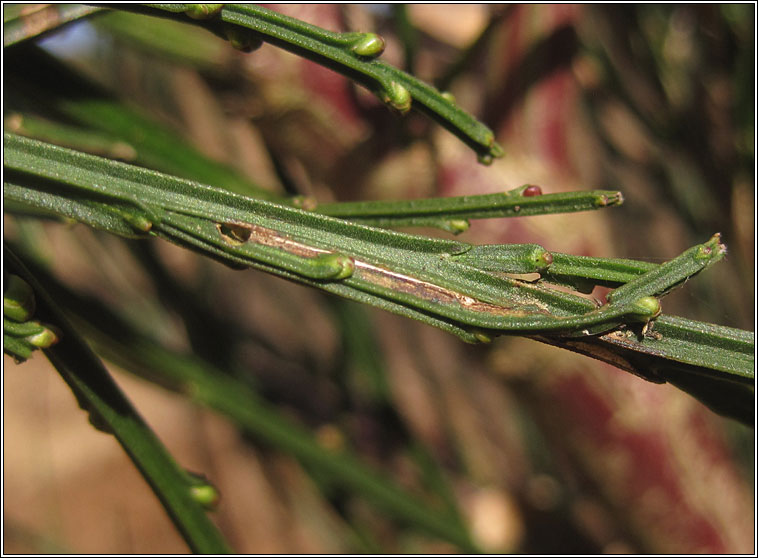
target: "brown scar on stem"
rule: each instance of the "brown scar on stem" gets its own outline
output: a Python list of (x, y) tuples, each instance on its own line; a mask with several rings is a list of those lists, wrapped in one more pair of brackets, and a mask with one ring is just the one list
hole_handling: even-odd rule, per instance
[(467, 295), (424, 281), (363, 262), (355, 259), (356, 276), (374, 284), (396, 291), (405, 293), (426, 300), (443, 304), (456, 304), (468, 310), (497, 315), (516, 317), (525, 317), (533, 314), (529, 312), (515, 310), (511, 307), (497, 305), (478, 300)]
[(249, 242), (279, 248), (292, 254), (304, 257), (314, 257), (331, 252), (300, 243), (272, 229), (249, 223), (236, 222), (216, 223), (217, 229), (227, 242), (234, 245), (238, 245)]
[[(496, 315), (515, 317), (527, 317), (534, 313), (519, 310), (478, 300), (467, 295), (424, 281), (358, 260), (354, 259), (356, 277), (377, 285), (399, 292), (407, 293), (418, 298), (444, 304), (456, 304), (468, 310)], [(315, 257), (330, 251), (302, 244), (272, 229), (250, 223), (238, 222), (216, 223), (217, 229), (228, 243), (238, 245), (249, 242), (280, 248), (290, 253), (304, 257)]]

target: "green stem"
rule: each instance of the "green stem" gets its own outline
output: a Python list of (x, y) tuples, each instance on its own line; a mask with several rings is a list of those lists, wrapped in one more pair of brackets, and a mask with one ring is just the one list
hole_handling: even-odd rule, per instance
[(457, 545), (465, 552), (478, 552), (461, 522), (446, 511), (436, 510), (404, 491), (390, 479), (361, 462), (357, 457), (345, 452), (334, 452), (323, 447), (306, 431), (261, 399), (247, 384), (195, 357), (189, 357), (169, 351), (131, 326), (95, 299), (86, 298), (62, 285), (43, 269), (37, 269), (36, 273), (44, 282), (45, 287), (59, 299), (103, 354), (124, 369), (190, 395), (194, 400), (227, 416), (243, 430), (286, 453), (293, 455), (307, 467), (318, 472), (332, 483), (344, 487), (361, 496), (396, 519)]
[[(412, 105), (428, 115), (457, 136), (475, 151), (482, 162), (487, 163), (503, 154), (502, 149), (495, 141), (493, 132), (433, 87), (402, 71), (376, 59), (383, 51), (383, 41), (372, 33), (335, 33), (252, 4), (227, 4), (212, 17), (195, 22), (221, 34), (228, 33), (228, 27), (220, 27), (219, 23), (227, 24), (238, 30), (248, 33), (252, 32), (248, 43), (262, 40), (326, 66), (365, 86), (391, 107), (402, 113), (408, 111)], [(190, 4), (152, 5), (151, 7), (173, 15), (191, 10)]]
[[(502, 193), (453, 197), (395, 201), (370, 201), (317, 204), (315, 210), (322, 214), (338, 217), (372, 226), (390, 227), (401, 226), (427, 226), (434, 223), (449, 229), (451, 222), (476, 219), (529, 216), (584, 211), (619, 205), (624, 201), (620, 192), (599, 190), (548, 194), (543, 194), (538, 186), (525, 185)], [(466, 229), (465, 225), (459, 225), (456, 233)], [(448, 223), (447, 228), (439, 223)]]
[[(394, 311), (398, 305), (420, 311), (419, 317), (432, 316), (458, 324), (468, 341), (481, 337), (474, 331), (484, 329), (505, 332), (553, 332), (575, 335), (602, 333), (627, 322), (645, 322), (659, 313), (657, 302), (624, 296), (598, 309), (587, 299), (543, 286), (482, 271), (474, 265), (458, 262), (455, 258), (473, 248), (468, 244), (377, 229), (264, 201), (252, 199), (154, 172), (8, 134), (4, 135), (6, 178), (4, 197), (12, 201), (55, 211), (70, 211), (62, 214), (130, 236), (153, 234), (198, 249), (234, 263), (264, 269), (276, 268), (290, 277), (334, 293)], [(224, 232), (225, 228), (236, 231), (237, 239)]]
[(641, 261), (625, 259), (603, 258), (580, 256), (551, 252), (553, 259), (552, 264), (545, 272), (543, 278), (547, 281), (572, 284), (583, 283), (590, 286), (599, 285), (615, 287), (626, 283), (647, 272), (657, 268), (658, 264)]
[(3, 339), (3, 352), (14, 358), (18, 362), (22, 362), (28, 359), (37, 348), (24, 340), (4, 334)]
[(692, 277), (723, 258), (726, 253), (726, 247), (720, 242), (721, 238), (718, 232), (706, 243), (692, 247), (676, 258), (662, 264), (616, 289), (606, 297), (611, 304), (620, 304), (633, 301), (648, 296), (662, 296)]
[(50, 298), (20, 260), (6, 248), (4, 255), (5, 263), (13, 272), (21, 277), (34, 289), (37, 302), (37, 313), (47, 322), (54, 324), (62, 333), (61, 342), (43, 351), (74, 393), (81, 407), (89, 412), (91, 421), (105, 431), (112, 433), (140, 471), (159, 499), (192, 551), (200, 553), (229, 553), (228, 546), (199, 503), (193, 499), (186, 472), (179, 467), (159, 440), (122, 393), (100, 361), (83, 341), (62, 312)]

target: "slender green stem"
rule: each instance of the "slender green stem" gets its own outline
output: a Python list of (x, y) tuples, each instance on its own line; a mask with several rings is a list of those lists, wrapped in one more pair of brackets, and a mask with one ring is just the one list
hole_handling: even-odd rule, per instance
[(608, 295), (608, 301), (612, 304), (621, 304), (648, 296), (661, 296), (707, 268), (724, 257), (727, 248), (720, 242), (721, 238), (718, 232), (706, 243), (692, 247), (677, 257), (651, 270), (616, 289)]
[[(250, 4), (225, 4), (221, 10), (194, 22), (205, 26), (247, 47), (262, 40), (324, 65), (365, 86), (391, 107), (402, 113), (414, 106), (428, 115), (457, 136), (475, 151), (482, 162), (488, 163), (502, 155), (502, 149), (495, 141), (493, 132), (433, 87), (402, 71), (376, 59), (383, 52), (384, 40), (372, 33), (337, 33), (320, 28), (262, 7)], [(170, 15), (185, 13), (193, 10), (190, 4), (156, 4), (151, 7)], [(241, 38), (239, 32), (248, 34)]]
[(453, 232), (461, 232), (467, 228), (466, 220), (473, 219), (526, 216), (573, 212), (598, 209), (622, 204), (623, 198), (620, 192), (599, 190), (549, 194), (543, 194), (539, 186), (525, 185), (503, 193), (455, 197), (394, 201), (377, 201), (343, 202), (316, 205), (315, 210), (322, 214), (339, 217), (371, 226), (391, 227), (400, 226), (439, 226)]
[(37, 275), (44, 280), (45, 287), (59, 299), (103, 354), (123, 368), (189, 395), (196, 401), (227, 416), (242, 429), (259, 439), (291, 455), (332, 483), (344, 487), (361, 496), (396, 519), (457, 545), (466, 552), (477, 552), (461, 522), (445, 511), (437, 510), (404, 491), (389, 478), (370, 468), (350, 453), (330, 451), (319, 444), (311, 434), (262, 400), (249, 386), (200, 359), (171, 352), (144, 335), (96, 300), (84, 297), (62, 285), (43, 270), (37, 270)]
[[(632, 336), (632, 341), (640, 352), (653, 355), (662, 354), (676, 355), (674, 360), (707, 368), (721, 373), (713, 376), (750, 385), (754, 384), (754, 333), (737, 329), (694, 321), (685, 318), (662, 315), (651, 323), (651, 326), (641, 339)], [(608, 341), (623, 343), (623, 339), (611, 339), (609, 334)], [(624, 335), (628, 341), (630, 336)]]
[[(248, 198), (165, 175), (11, 135), (5, 135), (5, 201), (58, 213), (125, 236), (155, 235), (235, 265), (248, 266), (427, 323), (457, 335), (468, 342), (487, 341), (494, 333), (507, 332), (528, 335), (600, 358), (658, 382), (662, 377), (652, 372), (660, 361), (672, 371), (683, 365), (686, 373), (701, 374), (718, 383), (723, 375), (752, 378), (752, 360), (739, 356), (746, 346), (752, 347), (752, 334), (744, 332), (739, 348), (710, 332), (711, 343), (691, 341), (692, 333), (683, 328), (659, 332), (654, 319), (660, 312), (659, 297), (720, 258), (724, 253), (717, 237), (660, 266), (631, 264), (624, 260), (578, 260), (574, 269), (570, 257), (563, 258), (561, 275), (624, 282), (610, 297), (610, 303), (599, 307), (586, 298), (536, 283), (504, 276), (497, 271), (538, 271), (550, 279), (549, 253), (535, 245), (475, 246), (455, 241), (429, 238), (373, 228), (298, 209)], [(717, 362), (712, 347), (724, 350)], [(628, 336), (643, 335), (636, 344)], [(677, 377), (678, 386), (688, 382)], [(655, 345), (660, 334), (664, 343)]]
[(645, 273), (657, 268), (659, 264), (641, 261), (625, 259), (603, 258), (580, 256), (551, 252), (553, 259), (549, 268), (545, 271), (544, 278), (548, 281), (575, 283), (588, 283), (592, 286), (599, 285), (615, 287), (626, 283)]
[(204, 509), (193, 497), (187, 474), (177, 464), (149, 427), (141, 418), (112, 379), (98, 358), (94, 355), (62, 313), (19, 259), (6, 248), (4, 255), (5, 264), (16, 274), (23, 278), (34, 289), (40, 317), (53, 324), (62, 332), (61, 342), (45, 350), (45, 354), (72, 390), (82, 408), (89, 412), (91, 421), (103, 430), (112, 433), (138, 468), (157, 496), (191, 549), (199, 553), (228, 553), (229, 549), (221, 534), (208, 518)]
[(543, 273), (550, 268), (553, 257), (551, 253), (541, 246), (534, 244), (506, 244), (504, 245), (482, 245), (474, 246), (469, 250), (461, 254), (455, 255), (450, 258), (455, 261), (466, 264), (481, 270), (503, 273)]
[(4, 318), (4, 333), (14, 337), (25, 337), (39, 333), (44, 329), (42, 325), (37, 322), (30, 321), (18, 323)]
[(660, 311), (657, 301), (626, 295), (599, 309), (587, 299), (543, 286), (492, 274), (455, 258), (473, 249), (471, 245), (377, 229), (259, 200), (255, 200), (147, 170), (83, 154), (13, 135), (5, 134), (6, 200), (55, 211), (123, 235), (126, 230), (132, 236), (152, 234), (201, 250), (231, 262), (267, 270), (278, 269), (278, 273), (352, 299), (358, 299), (394, 311), (398, 305), (457, 324), (467, 340), (480, 339), (478, 329), (517, 332), (551, 331), (579, 335), (602, 333), (627, 322), (646, 322)]
[(17, 360), (17, 362), (22, 362), (28, 359), (37, 348), (32, 345), (23, 339), (20, 339), (9, 335), (3, 334), (3, 350), (5, 354), (7, 354)]

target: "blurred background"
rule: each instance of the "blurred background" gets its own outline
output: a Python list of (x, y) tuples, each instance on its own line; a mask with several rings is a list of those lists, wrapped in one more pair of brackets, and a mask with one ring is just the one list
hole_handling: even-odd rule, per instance
[[(269, 45), (244, 55), (207, 31), (161, 19), (105, 11), (39, 41), (47, 52), (233, 172), (275, 195), (309, 195), (321, 200), (393, 199), (490, 193), (536, 183), (547, 193), (581, 189), (619, 189), (625, 205), (593, 213), (477, 221), (459, 238), (472, 243), (530, 242), (565, 253), (663, 262), (720, 231), (729, 250), (727, 259), (663, 300), (663, 312), (754, 331), (755, 259), (754, 117), (755, 5), (271, 5), (269, 7), (331, 30), (376, 30), (388, 43), (382, 58), (455, 95), (457, 102), (493, 129), (506, 155), (485, 167), (457, 138), (415, 111), (401, 118), (342, 76)], [(443, 499), (482, 550), (506, 553), (754, 553), (754, 431), (714, 413), (670, 385), (656, 385), (594, 360), (517, 337), (473, 347), (431, 327), (335, 298), (252, 270), (236, 271), (160, 241), (124, 241), (83, 227), (5, 217), (5, 235), (35, 252), (64, 284), (103, 303), (173, 351), (197, 356), (253, 386), (277, 413), (307, 429), (322, 447), (351, 453), (433, 508)], [(159, 504), (112, 437), (92, 429), (70, 392), (40, 353), (20, 367), (4, 356), (4, 552), (171, 553), (188, 551)], [(397, 520), (349, 490), (324, 483), (317, 472), (215, 412), (193, 404), (188, 397), (111, 366), (118, 383), (183, 467), (205, 474), (222, 494), (213, 518), (240, 553), (456, 552), (459, 548)], [(35, 106), (6, 88), (5, 129), (31, 135)], [(128, 139), (113, 137), (89, 150), (151, 167)]]

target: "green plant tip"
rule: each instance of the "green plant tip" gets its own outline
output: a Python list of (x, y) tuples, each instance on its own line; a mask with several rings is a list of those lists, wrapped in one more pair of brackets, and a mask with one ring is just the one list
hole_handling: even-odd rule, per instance
[(478, 331), (474, 333), (474, 337), (478, 342), (487, 344), (492, 342), (492, 337), (484, 332)]
[(184, 13), (191, 18), (200, 20), (204, 19), (208, 19), (218, 14), (225, 4), (189, 4)]
[(449, 91), (445, 91), (440, 94), (442, 98), (451, 103), (456, 103), (456, 99), (454, 95), (450, 92)]
[(204, 484), (202, 485), (197, 485), (190, 487), (190, 494), (193, 500), (198, 503), (206, 509), (210, 510), (215, 509), (219, 501), (220, 497), (218, 490), (210, 484)]
[(485, 165), (489, 165), (493, 162), (495, 158), (501, 158), (504, 154), (504, 149), (495, 141), (495, 137), (492, 131), (488, 130), (486, 133), (483, 144), (488, 148), (487, 152), (480, 151), (477, 156), (479, 162)]
[(411, 109), (412, 97), (408, 89), (399, 83), (392, 81), (388, 89), (385, 90), (382, 96), (382, 100), (390, 106), (401, 113), (406, 113)]
[(483, 164), (488, 166), (492, 164), (494, 160), (494, 156), (489, 152), (487, 153), (481, 153), (477, 155), (477, 159), (479, 163)]
[(141, 215), (135, 214), (125, 215), (125, 218), (134, 229), (140, 232), (145, 233), (149, 232), (152, 228), (153, 224), (152, 221)]
[(35, 347), (45, 349), (43, 348), (48, 348), (59, 341), (59, 337), (52, 329), (45, 327), (42, 331), (38, 333), (25, 338), (25, 340)]
[(349, 277), (353, 274), (355, 266), (354, 260), (350, 257), (339, 253), (328, 253), (313, 258), (313, 272), (312, 277), (320, 279), (339, 280), (345, 279)]
[(447, 222), (447, 226), (445, 229), (454, 234), (459, 234), (466, 231), (470, 228), (470, 224), (468, 220), (462, 219), (452, 219)]
[(19, 322), (24, 322), (29, 320), (33, 315), (36, 308), (36, 303), (33, 290), (23, 279), (16, 275), (10, 274), (7, 279), (6, 284), (6, 290), (4, 294), (4, 316), (12, 320)]
[(533, 263), (535, 264), (535, 268), (538, 272), (542, 272), (546, 271), (553, 262), (553, 255), (548, 251), (543, 248), (539, 247), (534, 250), (533, 255)]
[(352, 49), (358, 56), (374, 58), (380, 56), (383, 52), (385, 48), (385, 42), (382, 37), (374, 33), (364, 33), (360, 39), (353, 44)]
[(602, 207), (615, 206), (623, 204), (624, 198), (621, 192), (616, 192), (609, 196), (605, 194), (598, 196), (595, 200), (595, 205), (598, 207)]
[(631, 314), (645, 321), (647, 321), (656, 317), (661, 313), (661, 305), (659, 299), (653, 296), (645, 296), (634, 302), (631, 306), (632, 310)]
[(726, 246), (721, 243), (721, 237), (720, 233), (715, 233), (709, 241), (700, 246), (695, 256), (696, 260), (719, 258), (726, 253)]

